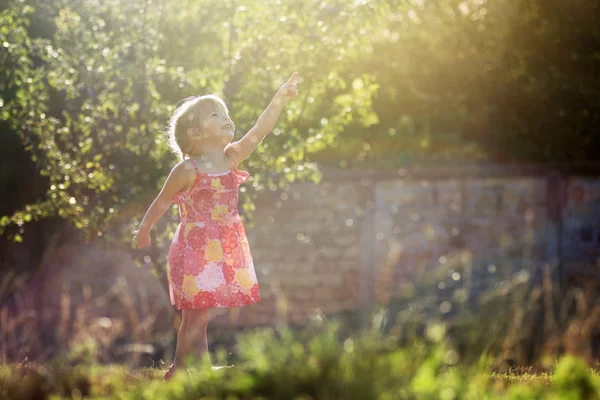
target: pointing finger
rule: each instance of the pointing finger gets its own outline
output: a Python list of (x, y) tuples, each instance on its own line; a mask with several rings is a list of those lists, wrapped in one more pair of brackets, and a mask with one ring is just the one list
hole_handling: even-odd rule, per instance
[(289, 79), (287, 83), (290, 84), (294, 84), (297, 76), (299, 74), (296, 72), (294, 72), (292, 76)]

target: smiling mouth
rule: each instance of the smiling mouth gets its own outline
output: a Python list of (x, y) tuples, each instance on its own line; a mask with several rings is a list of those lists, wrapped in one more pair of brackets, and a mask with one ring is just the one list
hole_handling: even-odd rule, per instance
[(223, 126), (222, 129), (226, 129), (227, 128), (232, 129), (232, 125), (231, 124), (227, 124)]

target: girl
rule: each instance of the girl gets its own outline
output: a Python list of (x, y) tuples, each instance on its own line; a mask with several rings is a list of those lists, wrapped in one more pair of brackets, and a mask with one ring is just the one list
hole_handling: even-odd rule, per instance
[(178, 333), (174, 362), (165, 373), (164, 380), (170, 379), (177, 368), (181, 368), (189, 355), (208, 356), (207, 329), (210, 307), (241, 307), (260, 301), (260, 293), (246, 234), (238, 212), (238, 186), (249, 178), (249, 172), (237, 170), (237, 165), (249, 156), (263, 139), (273, 128), (286, 103), (297, 94), (295, 72), (276, 94), (253, 128), (238, 141), (233, 142), (235, 126), (222, 99), (212, 94), (188, 99), (175, 111), (169, 125), (169, 134), (172, 148), (184, 159), (172, 169), (162, 189), (147, 211), (135, 235), (138, 248), (150, 246), (150, 230), (174, 201), (178, 204), (181, 221), (170, 246), (168, 256), (168, 277), (170, 300), (177, 310), (182, 310), (182, 321)]

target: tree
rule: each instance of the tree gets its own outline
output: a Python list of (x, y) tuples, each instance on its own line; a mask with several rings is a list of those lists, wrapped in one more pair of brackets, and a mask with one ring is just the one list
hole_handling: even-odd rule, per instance
[(179, 2), (132, 0), (45, 1), (35, 0), (11, 0), (2, 11), (2, 71), (0, 121), (9, 134), (18, 134), (40, 173), (49, 180), (44, 195), (4, 214), (0, 222), (0, 229), (55, 214), (66, 219), (93, 237), (112, 227), (115, 241), (126, 240), (176, 159), (168, 150), (161, 132), (178, 101), (191, 95), (215, 92), (224, 96), (242, 133), (249, 129), (280, 84), (294, 69), (300, 72), (300, 96), (282, 117), (275, 131), (260, 145), (247, 162), (247, 168), (254, 176), (253, 185), (246, 188), (244, 208), (250, 221), (254, 198), (261, 190), (283, 188), (296, 179), (320, 180), (315, 163), (354, 166), (395, 167), (411, 162), (443, 162), (455, 160), (532, 161), (541, 162), (598, 160), (592, 146), (598, 141), (598, 53), (599, 35), (594, 18), (598, 3), (528, 0), (487, 2), (480, 0), (332, 2), (312, 1), (183, 0)]
[[(187, 96), (211, 92), (221, 93), (229, 104), (241, 133), (248, 130), (290, 71), (298, 70), (307, 86), (301, 88), (301, 96), (282, 117), (275, 131), (248, 160), (247, 168), (254, 176), (254, 184), (246, 194), (244, 208), (250, 218), (255, 196), (261, 190), (283, 188), (295, 179), (319, 180), (319, 174), (307, 156), (334, 143), (338, 135), (351, 121), (370, 124), (376, 119), (369, 106), (374, 84), (348, 85), (342, 75), (360, 54), (352, 48), (365, 38), (347, 36), (359, 27), (344, 2), (332, 8), (317, 2), (310, 4), (298, 2), (288, 4), (189, 0), (182, 3), (110, 0), (81, 2), (65, 1), (46, 2), (29, 0), (25, 9), (21, 1), (13, 1), (2, 12), (3, 32), (20, 32), (22, 37), (4, 37), (15, 49), (20, 42), (18, 61), (24, 64), (18, 76), (12, 77), (1, 95), (5, 100), (2, 118), (21, 139), (40, 173), (48, 179), (47, 189), (40, 199), (24, 204), (1, 219), (0, 229), (55, 215), (70, 221), (90, 238), (97, 236), (119, 243), (129, 240), (131, 231), (176, 160), (168, 151), (162, 131), (177, 102)], [(168, 239), (172, 229), (160, 234), (159, 244)], [(315, 29), (320, 32), (304, 40), (302, 36)], [(11, 58), (2, 63), (12, 69), (15, 61)], [(370, 77), (354, 78), (369, 83)], [(4, 16), (20, 15), (17, 21)], [(354, 117), (352, 107), (360, 108)]]

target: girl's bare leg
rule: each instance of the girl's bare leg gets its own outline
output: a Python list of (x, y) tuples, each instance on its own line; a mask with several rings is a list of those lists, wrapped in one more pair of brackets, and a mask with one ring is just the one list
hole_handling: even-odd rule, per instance
[[(208, 348), (207, 331), (207, 327), (209, 319), (209, 308), (204, 310), (196, 310), (197, 312), (194, 317), (196, 320), (192, 326), (191, 319), (188, 328), (188, 343), (191, 348), (189, 352), (200, 360), (204, 357), (208, 357), (210, 363), (210, 354)], [(217, 367), (214, 366), (211, 368), (216, 369), (227, 368), (231, 366), (223, 366)], [(195, 338), (193, 342), (190, 338), (192, 336)], [(193, 332), (190, 337), (190, 331)]]
[(182, 320), (181, 325), (178, 331), (176, 349), (174, 361), (173, 363), (166, 372), (164, 376), (164, 380), (168, 380), (172, 377), (175, 370), (183, 366), (187, 353), (188, 343), (187, 334), (189, 319), (188, 310), (183, 309), (182, 312)]
[(196, 310), (190, 310), (190, 316), (187, 330), (187, 334), (189, 349), (189, 353), (194, 355), (199, 360), (204, 356), (209, 356), (207, 340), (207, 328), (209, 317), (209, 309), (198, 309)]

